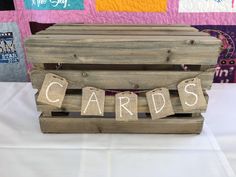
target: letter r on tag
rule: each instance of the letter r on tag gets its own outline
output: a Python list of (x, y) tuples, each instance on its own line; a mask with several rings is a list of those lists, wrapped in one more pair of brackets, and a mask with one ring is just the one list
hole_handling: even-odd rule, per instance
[(122, 92), (115, 95), (116, 118), (116, 120), (121, 121), (138, 120), (137, 108), (138, 106), (138, 99), (136, 94), (132, 92)]

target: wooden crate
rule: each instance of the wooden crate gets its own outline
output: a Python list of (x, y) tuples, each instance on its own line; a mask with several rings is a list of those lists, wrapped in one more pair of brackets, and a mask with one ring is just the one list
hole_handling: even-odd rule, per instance
[[(183, 111), (177, 91), (177, 85), (180, 81), (196, 76), (202, 80), (202, 87), (204, 91), (210, 88), (212, 83), (214, 72), (212, 68), (216, 63), (220, 51), (221, 41), (192, 27), (182, 25), (168, 26), (164, 26), (138, 25), (134, 26), (122, 25), (86, 25), (72, 24), (70, 25), (55, 25), (29, 38), (25, 43), (28, 59), (33, 65), (33, 69), (31, 73), (31, 80), (34, 88), (40, 89), (46, 73), (53, 73), (65, 78), (69, 84), (63, 105), (60, 109), (55, 107), (39, 103), (37, 103), (38, 110), (42, 112), (40, 119), (41, 130), (45, 133), (200, 133), (203, 125), (203, 118), (201, 114), (206, 108), (192, 112), (187, 112)], [(146, 99), (144, 94), (139, 94), (138, 103), (139, 121), (122, 122), (116, 121), (114, 116), (115, 108), (115, 102), (113, 93), (107, 93), (105, 101), (105, 117), (84, 117), (80, 116), (81, 102), (81, 89), (86, 86), (91, 86), (103, 89), (116, 90), (140, 90), (153, 89), (159, 87), (165, 87), (170, 90), (173, 107), (176, 115), (157, 120), (151, 120)], [(182, 68), (187, 67), (187, 70)]]

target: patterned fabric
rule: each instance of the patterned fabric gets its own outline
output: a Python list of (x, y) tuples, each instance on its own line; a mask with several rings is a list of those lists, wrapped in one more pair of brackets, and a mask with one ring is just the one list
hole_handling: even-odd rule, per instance
[(236, 82), (235, 72), (236, 54), (236, 26), (228, 25), (230, 26), (222, 26), (224, 25), (218, 26), (211, 26), (204, 25), (202, 26), (193, 26), (199, 29), (201, 31), (206, 32), (215, 37), (216, 37), (221, 40), (223, 45), (222, 47), (222, 51), (220, 55), (218, 60), (218, 64), (216, 68), (215, 77), (214, 82), (219, 83), (231, 83)]
[(80, 10), (84, 9), (84, 0), (25, 0), (25, 5), (27, 9), (44, 10)]
[[(0, 9), (0, 28), (0, 47), (0, 81), (25, 81), (27, 71), (21, 68), (26, 66), (22, 46), (24, 39), (31, 35), (31, 31), (29, 22), (35, 22), (44, 24), (53, 23), (98, 23), (121, 24), (178, 24), (197, 25), (195, 27), (221, 39), (224, 45), (222, 55), (221, 53), (216, 70), (215, 82), (236, 82), (235, 71), (235, 36), (236, 26), (231, 26), (236, 24), (236, 8), (234, 0), (146, 0), (125, 0), (127, 1), (119, 0), (7, 0), (9, 5), (5, 3)], [(14, 1), (15, 8), (12, 6), (10, 1)], [(215, 26), (208, 26), (210, 24)], [(15, 72), (9, 72), (13, 70)]]
[(27, 81), (26, 66), (25, 62), (24, 51), (21, 45), (21, 39), (19, 30), (16, 24), (17, 23), (0, 23), (0, 81), (8, 81), (8, 82), (12, 81), (16, 82), (17, 81)]

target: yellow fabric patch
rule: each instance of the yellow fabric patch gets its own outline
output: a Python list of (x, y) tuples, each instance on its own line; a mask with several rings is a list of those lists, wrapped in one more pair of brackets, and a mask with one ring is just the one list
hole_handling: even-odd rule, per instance
[(166, 12), (167, 8), (167, 0), (96, 0), (96, 7), (97, 11), (105, 11), (124, 12)]

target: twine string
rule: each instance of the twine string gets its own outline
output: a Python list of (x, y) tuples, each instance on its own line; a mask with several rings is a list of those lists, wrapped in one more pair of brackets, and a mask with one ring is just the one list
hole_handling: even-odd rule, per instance
[[(209, 72), (212, 72), (213, 69), (215, 69), (215, 67), (210, 67), (212, 68), (209, 68), (199, 73), (192, 77), (192, 78), (196, 78), (201, 75)], [(157, 88), (158, 87), (151, 89), (146, 89), (138, 91), (130, 91), (137, 94), (141, 93), (145, 93), (149, 91)], [(119, 93), (124, 92), (126, 91), (115, 90), (111, 89), (113, 90), (109, 89), (104, 89), (106, 92), (111, 93)], [(165, 87), (165, 88), (170, 86), (175, 85), (178, 83), (179, 83), (179, 81), (175, 81), (175, 82), (170, 83), (166, 85), (160, 86), (159, 85), (159, 89), (161, 87)]]

